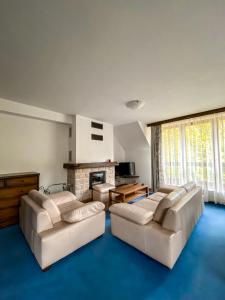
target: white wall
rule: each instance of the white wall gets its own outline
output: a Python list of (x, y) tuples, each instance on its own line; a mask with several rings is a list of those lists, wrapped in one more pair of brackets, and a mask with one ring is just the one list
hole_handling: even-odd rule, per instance
[[(76, 161), (77, 163), (98, 162), (102, 162), (110, 159), (113, 161), (114, 158), (113, 153), (113, 125), (106, 123), (98, 121), (85, 117), (76, 114), (76, 150), (75, 148)], [(103, 124), (103, 130), (97, 129), (91, 127), (91, 121), (95, 121)], [(98, 134), (103, 135), (103, 141), (96, 141), (91, 139), (91, 134)], [(72, 151), (74, 152), (74, 147)]]
[(70, 139), (69, 137), (69, 150), (72, 151), (72, 161), (75, 162), (76, 162), (76, 143), (77, 145), (76, 140), (76, 116), (73, 116), (72, 119), (72, 123), (71, 127), (72, 131), (72, 135)]
[(150, 188), (151, 186), (151, 153), (150, 148), (148, 149), (135, 149), (127, 150), (126, 153), (126, 161), (133, 161), (135, 162), (135, 166), (136, 174), (140, 176), (138, 181), (141, 183), (147, 184)]
[(40, 185), (48, 186), (50, 184), (60, 182), (66, 182), (66, 171), (63, 167), (63, 163), (68, 161), (68, 125), (18, 116), (0, 113), (0, 173), (23, 172), (35, 171), (40, 173)]
[[(113, 138), (117, 141), (114, 147), (115, 151), (115, 155), (118, 157), (118, 161), (131, 161), (135, 162), (136, 174), (140, 176), (139, 182), (144, 183), (151, 187), (151, 155), (150, 140), (148, 135), (149, 133), (145, 125), (140, 122), (134, 122), (130, 123), (121, 125), (115, 127), (114, 130), (115, 137)], [(124, 149), (125, 153), (121, 152), (121, 148)]]
[(116, 136), (114, 134), (114, 160), (120, 162), (124, 162), (125, 160), (125, 151), (121, 144), (119, 142)]

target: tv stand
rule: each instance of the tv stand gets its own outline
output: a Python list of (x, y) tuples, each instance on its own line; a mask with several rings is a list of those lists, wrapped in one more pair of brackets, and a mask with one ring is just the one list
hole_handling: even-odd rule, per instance
[(138, 179), (141, 176), (135, 175), (129, 175), (117, 176), (116, 174), (115, 181), (115, 185), (118, 186), (129, 184), (133, 184), (137, 183)]

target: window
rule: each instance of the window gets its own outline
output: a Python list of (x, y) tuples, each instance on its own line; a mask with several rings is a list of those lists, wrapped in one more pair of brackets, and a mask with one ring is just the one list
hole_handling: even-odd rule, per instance
[(203, 187), (205, 198), (205, 200), (212, 200), (217, 202), (225, 201), (225, 113), (211, 116), (162, 125), (162, 149), (161, 153), (162, 173), (163, 183), (167, 184), (180, 185), (188, 181), (194, 181)]
[(181, 142), (181, 132), (180, 127), (176, 126), (172, 127), (168, 127), (162, 128), (162, 157), (163, 177), (166, 184), (170, 184), (177, 185), (182, 183), (183, 181), (183, 170)]

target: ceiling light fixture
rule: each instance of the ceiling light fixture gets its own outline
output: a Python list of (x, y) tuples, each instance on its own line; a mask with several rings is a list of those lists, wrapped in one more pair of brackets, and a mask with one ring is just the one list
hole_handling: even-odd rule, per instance
[(145, 102), (141, 100), (132, 100), (127, 102), (126, 103), (126, 107), (130, 109), (135, 110), (142, 108), (145, 104)]

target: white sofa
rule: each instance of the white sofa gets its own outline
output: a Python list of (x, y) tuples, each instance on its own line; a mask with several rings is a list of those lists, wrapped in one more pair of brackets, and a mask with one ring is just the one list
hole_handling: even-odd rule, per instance
[(92, 202), (88, 205), (76, 200), (76, 196), (69, 192), (64, 192), (53, 194), (48, 197), (34, 190), (27, 195), (22, 197), (20, 212), (20, 226), (30, 247), (42, 270), (46, 270), (55, 262), (71, 253), (82, 246), (102, 235), (105, 231), (105, 217), (104, 204), (100, 202)]
[(111, 227), (112, 234), (131, 245), (168, 267), (172, 269), (188, 239), (194, 227), (202, 213), (204, 206), (202, 198), (202, 192), (201, 187), (196, 187), (194, 183), (188, 183), (187, 185), (176, 189), (169, 194), (156, 193), (149, 197), (133, 204), (124, 204), (126, 203), (115, 204), (110, 207)]

